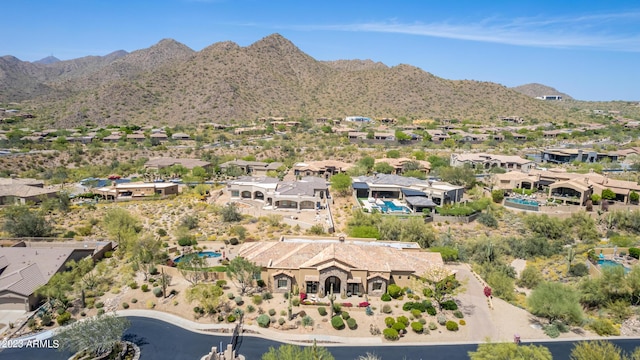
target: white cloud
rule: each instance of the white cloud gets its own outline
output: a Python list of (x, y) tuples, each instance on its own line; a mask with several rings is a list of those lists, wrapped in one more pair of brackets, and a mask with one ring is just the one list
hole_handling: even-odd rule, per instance
[(507, 20), (498, 18), (488, 18), (469, 23), (449, 22), (414, 23), (386, 22), (377, 22), (295, 27), (300, 30), (325, 30), (363, 32), (394, 33), (443, 38), (524, 46), (554, 48), (585, 48), (617, 51), (640, 52), (640, 36), (637, 24), (640, 19), (640, 12), (600, 14), (567, 17), (545, 18), (541, 17), (517, 18)]

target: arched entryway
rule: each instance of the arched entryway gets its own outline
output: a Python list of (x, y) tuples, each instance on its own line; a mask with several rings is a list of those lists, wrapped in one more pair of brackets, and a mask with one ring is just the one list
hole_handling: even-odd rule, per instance
[(341, 281), (338, 277), (334, 276), (329, 276), (325, 281), (325, 285), (324, 289), (325, 291), (325, 295), (330, 294), (332, 288), (334, 294), (339, 294), (341, 291)]

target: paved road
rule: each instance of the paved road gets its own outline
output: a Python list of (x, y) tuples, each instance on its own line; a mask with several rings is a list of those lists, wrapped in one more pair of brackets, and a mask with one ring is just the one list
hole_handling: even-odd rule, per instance
[[(195, 333), (159, 320), (139, 317), (130, 317), (131, 326), (125, 334), (125, 338), (138, 344), (142, 350), (141, 360), (195, 360), (199, 359), (210, 350), (211, 346), (218, 345), (221, 341), (225, 344), (230, 340), (230, 336), (218, 336)], [(368, 352), (373, 352), (385, 360), (405, 359), (410, 360), (426, 359), (433, 360), (456, 360), (468, 359), (467, 352), (475, 350), (477, 345), (469, 344), (437, 345), (425, 346), (407, 346), (400, 343), (389, 346), (376, 346), (328, 347), (331, 352), (337, 360), (347, 360), (354, 359)], [(5, 349), (0, 354), (0, 360), (67, 360), (70, 354), (48, 349)], [(249, 360), (259, 360), (263, 354), (272, 346), (276, 347), (281, 344), (271, 340), (248, 336), (245, 336), (239, 351)], [(566, 341), (537, 343), (549, 347), (555, 359), (568, 359), (574, 342)], [(640, 339), (631, 339), (619, 340), (611, 340), (617, 345), (628, 351), (640, 345)]]

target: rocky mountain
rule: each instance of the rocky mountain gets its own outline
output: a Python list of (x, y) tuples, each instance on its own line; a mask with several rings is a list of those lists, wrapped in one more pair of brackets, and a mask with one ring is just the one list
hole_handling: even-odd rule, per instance
[(560, 92), (554, 88), (544, 85), (536, 83), (531, 83), (523, 85), (511, 88), (518, 92), (531, 97), (540, 97), (544, 95), (558, 95), (562, 96), (566, 100), (570, 100), (574, 98), (566, 94)]
[(440, 78), (411, 65), (388, 66), (368, 60), (319, 61), (306, 54), (281, 35), (272, 34), (244, 48), (230, 41), (213, 44), (197, 52), (171, 39), (166, 39), (147, 49), (95, 59), (90, 57), (72, 64), (64, 61), (47, 65), (25, 63), (15, 59), (12, 67), (0, 65), (0, 78), (13, 76), (11, 86), (0, 87), (0, 102), (30, 99), (40, 110), (43, 118), (54, 119), (58, 125), (70, 126), (87, 123), (104, 124), (136, 123), (141, 124), (169, 124), (205, 122), (247, 122), (263, 116), (302, 117), (342, 117), (350, 115), (377, 117), (434, 118), (452, 118), (490, 121), (499, 116), (514, 115), (544, 121), (567, 117), (567, 111), (548, 102), (542, 102), (495, 83), (472, 81), (453, 81)]
[(38, 64), (47, 65), (51, 64), (62, 61), (54, 56), (48, 56), (44, 58), (33, 62), (34, 64)]

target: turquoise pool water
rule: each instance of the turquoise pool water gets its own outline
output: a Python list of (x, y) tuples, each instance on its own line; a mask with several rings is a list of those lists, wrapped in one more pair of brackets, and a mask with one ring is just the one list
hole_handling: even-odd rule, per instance
[[(209, 251), (203, 251), (198, 253), (197, 252), (198, 257), (203, 258), (216, 258), (221, 256), (221, 254), (217, 252)], [(175, 259), (174, 260), (175, 263), (179, 263), (183, 257), (184, 256), (180, 256)], [(185, 256), (189, 256), (193, 254), (189, 254)]]
[(407, 207), (403, 206), (399, 206), (395, 205), (392, 201), (384, 200), (386, 201), (383, 201), (385, 205), (381, 205), (379, 206), (381, 210), (383, 213), (392, 212), (400, 212), (409, 213), (410, 211)]
[(605, 259), (603, 260), (598, 260), (598, 264), (602, 269), (612, 267), (623, 267), (625, 272), (626, 273), (627, 273), (631, 270), (630, 269), (621, 264), (616, 262), (612, 260)]
[(519, 204), (534, 206), (539, 206), (539, 202), (532, 200), (516, 198), (508, 198), (504, 201), (506, 201)]

